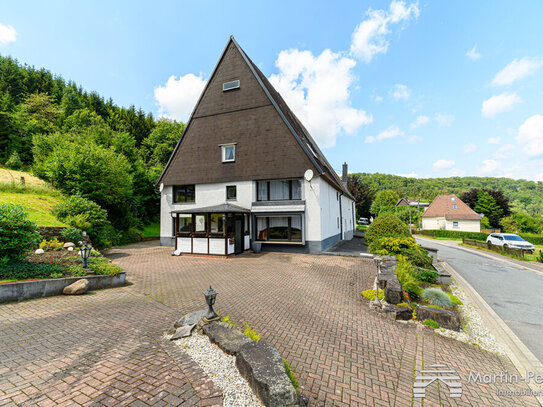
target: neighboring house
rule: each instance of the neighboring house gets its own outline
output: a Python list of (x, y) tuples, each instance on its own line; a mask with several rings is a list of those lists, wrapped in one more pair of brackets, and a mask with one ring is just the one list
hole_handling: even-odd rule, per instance
[(431, 203), (428, 208), (422, 216), (422, 230), (437, 230), (439, 229), (477, 232), (481, 231), (480, 225), (481, 217), (455, 195), (453, 194), (438, 195)]
[(395, 207), (396, 208), (399, 206), (417, 206), (426, 210), (427, 208), (430, 204), (425, 202), (421, 202), (414, 200), (413, 200), (406, 198), (400, 198), (396, 204)]
[[(282, 250), (309, 252), (321, 252), (340, 240), (352, 238), (355, 226), (354, 200), (311, 136), (268, 80), (231, 36), (199, 100), (173, 153), (157, 183), (161, 191), (161, 244), (175, 246), (175, 254), (190, 253), (221, 255), (240, 253), (247, 249)], [(342, 179), (346, 182), (347, 168), (344, 164)]]

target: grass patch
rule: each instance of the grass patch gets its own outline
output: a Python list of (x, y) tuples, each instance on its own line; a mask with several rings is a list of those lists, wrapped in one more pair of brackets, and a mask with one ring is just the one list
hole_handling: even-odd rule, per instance
[(16, 184), (20, 184), (21, 177), (25, 177), (25, 184), (32, 186), (47, 186), (46, 182), (26, 172), (7, 169), (3, 168), (0, 168), (0, 183), (7, 184), (15, 183)]
[(539, 245), (535, 246), (535, 253), (533, 254), (525, 253), (523, 258), (515, 255), (504, 252), (498, 252), (490, 249), (463, 243), (461, 243), (460, 246), (476, 249), (488, 252), (493, 253), (507, 257), (518, 260), (525, 261), (537, 262), (538, 252), (543, 250), (543, 246)]
[(160, 224), (161, 223), (158, 222), (147, 225), (145, 225), (142, 230), (142, 236), (145, 237), (153, 237), (160, 236)]
[(296, 391), (298, 391), (299, 385), (298, 379), (297, 378), (292, 367), (291, 366), (285, 359), (283, 359), (284, 367), (285, 367), (285, 371), (291, 382)]
[(221, 318), (221, 322), (223, 322), (229, 324), (231, 326), (235, 326), (235, 324), (231, 321), (229, 316), (224, 316), (226, 317)]
[(39, 226), (68, 226), (61, 222), (51, 213), (51, 209), (56, 205), (62, 201), (61, 195), (57, 196), (54, 196), (46, 194), (36, 194), (22, 193), (6, 192), (0, 190), (0, 204), (5, 204), (10, 203), (22, 206), (28, 214), (30, 220)]
[(256, 341), (260, 341), (261, 337), (261, 335), (257, 334), (256, 330), (250, 328), (249, 324), (245, 323), (245, 329), (243, 333), (252, 340)]
[(437, 329), (441, 326), (436, 321), (429, 319), (423, 322), (424, 325), (431, 327), (435, 329)]
[[(372, 289), (369, 289), (362, 292), (362, 294), (363, 296), (371, 301), (375, 300), (376, 298), (376, 291)], [(384, 292), (383, 290), (379, 290), (379, 300), (383, 300), (384, 298)]]

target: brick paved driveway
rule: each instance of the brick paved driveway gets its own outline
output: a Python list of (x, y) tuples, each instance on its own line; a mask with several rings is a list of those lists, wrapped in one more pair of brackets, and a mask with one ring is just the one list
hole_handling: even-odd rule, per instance
[[(132, 287), (99, 291), (82, 297), (56, 297), (0, 306), (0, 403), (73, 403), (90, 404), (95, 403), (127, 405), (131, 402), (194, 405), (216, 402), (216, 391), (203, 379), (194, 380), (199, 374), (185, 357), (160, 339), (161, 333), (170, 327), (177, 315), (203, 308), (203, 290), (211, 283), (218, 292), (217, 307), (222, 315), (229, 315), (238, 326), (248, 323), (279, 349), (298, 374), (303, 392), (314, 406), (413, 405), (412, 386), (414, 372), (435, 363), (446, 363), (466, 379), (470, 371), (481, 371), (485, 373), (516, 372), (509, 360), (434, 334), (429, 330), (392, 322), (371, 313), (359, 293), (370, 286), (374, 273), (372, 261), (347, 257), (270, 253), (225, 259), (169, 256), (171, 249), (147, 243), (115, 249), (110, 254), (112, 260), (127, 270)], [(509, 385), (469, 384), (463, 380), (463, 397), (459, 400), (449, 398), (447, 389), (436, 384), (428, 389), (424, 405), (538, 405), (533, 397), (502, 398), (496, 396), (496, 390), (518, 390), (526, 387)]]

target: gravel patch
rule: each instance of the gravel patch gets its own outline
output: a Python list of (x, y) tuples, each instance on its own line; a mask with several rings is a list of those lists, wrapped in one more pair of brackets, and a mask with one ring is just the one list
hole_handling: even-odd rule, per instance
[(262, 407), (263, 405), (256, 395), (252, 391), (247, 381), (240, 375), (238, 370), (235, 365), (235, 356), (231, 356), (225, 353), (216, 345), (211, 343), (207, 336), (195, 332), (192, 336), (173, 341), (183, 350), (196, 362), (211, 379), (217, 387), (221, 389), (223, 393), (223, 407)]
[(481, 317), (475, 308), (470, 302), (463, 290), (459, 287), (451, 284), (450, 288), (452, 293), (462, 301), (462, 305), (458, 306), (462, 322), (462, 327), (460, 333), (442, 328), (435, 330), (440, 334), (463, 342), (472, 344), (488, 351), (501, 355), (505, 355), (505, 351), (485, 325)]

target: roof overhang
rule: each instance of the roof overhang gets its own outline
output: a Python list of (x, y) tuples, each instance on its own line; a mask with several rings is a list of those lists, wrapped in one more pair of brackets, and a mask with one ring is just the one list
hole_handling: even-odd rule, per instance
[(171, 211), (172, 214), (181, 214), (204, 213), (250, 213), (250, 209), (244, 208), (236, 205), (228, 204), (222, 204), (220, 205), (211, 206), (205, 207), (198, 207), (194, 208), (194, 207), (184, 209), (174, 210)]

